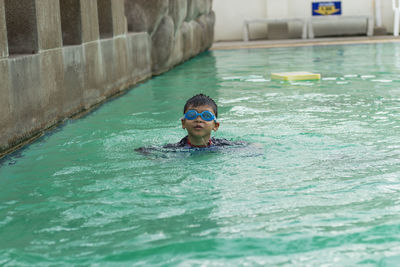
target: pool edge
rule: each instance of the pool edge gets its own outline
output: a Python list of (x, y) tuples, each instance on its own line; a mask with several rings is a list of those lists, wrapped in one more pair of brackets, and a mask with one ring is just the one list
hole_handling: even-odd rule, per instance
[(358, 44), (387, 43), (400, 42), (400, 37), (388, 36), (375, 36), (371, 37), (345, 37), (327, 38), (305, 39), (289, 39), (279, 40), (247, 41), (249, 42), (239, 41), (215, 42), (209, 51), (226, 50), (249, 49), (268, 48), (295, 47), (317, 46), (328, 45), (337, 45)]

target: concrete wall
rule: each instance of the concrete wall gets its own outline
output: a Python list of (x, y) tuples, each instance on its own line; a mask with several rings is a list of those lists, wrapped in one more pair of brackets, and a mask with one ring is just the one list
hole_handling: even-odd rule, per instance
[[(246, 1), (238, 0), (219, 0), (214, 2), (214, 9), (217, 18), (215, 28), (215, 41), (242, 40), (243, 32), (243, 21), (247, 18), (307, 18), (311, 17), (311, 4), (314, 0), (250, 0)], [(320, 22), (314, 26), (315, 36), (321, 36), (365, 34), (366, 22), (358, 20), (344, 20), (339, 23)], [(341, 0), (342, 4), (343, 15), (375, 15), (375, 0)], [(380, 0), (383, 25), (389, 33), (393, 31), (393, 14), (391, 4), (391, 0)], [(266, 24), (252, 24), (250, 28), (251, 39), (268, 39)], [(290, 23), (288, 27), (288, 38), (301, 38), (301, 26), (295, 23)]]
[(111, 96), (139, 82), (161, 73), (209, 48), (213, 40), (214, 13), (211, 9), (212, 0), (38, 0), (0, 0), (0, 155), (66, 118), (91, 108)]

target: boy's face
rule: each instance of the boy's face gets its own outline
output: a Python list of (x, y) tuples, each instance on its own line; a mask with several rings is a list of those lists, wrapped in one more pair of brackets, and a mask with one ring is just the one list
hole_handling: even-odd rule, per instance
[[(201, 116), (199, 116), (193, 120), (183, 119), (182, 120), (182, 128), (187, 130), (190, 137), (191, 136), (197, 138), (210, 138), (211, 132), (212, 130), (217, 131), (219, 127), (219, 123), (214, 121), (206, 121), (201, 118)], [(198, 107), (189, 106), (185, 112), (189, 110), (194, 110), (198, 112), (196, 113), (200, 113), (207, 110), (211, 112), (215, 115), (213, 110), (210, 106), (206, 105), (202, 106), (196, 106)]]

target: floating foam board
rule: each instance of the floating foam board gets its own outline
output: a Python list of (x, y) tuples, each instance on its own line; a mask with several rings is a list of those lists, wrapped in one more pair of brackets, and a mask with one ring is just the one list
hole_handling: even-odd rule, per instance
[(308, 72), (284, 72), (282, 73), (271, 73), (271, 79), (276, 80), (290, 81), (307, 80), (320, 80), (322, 75)]

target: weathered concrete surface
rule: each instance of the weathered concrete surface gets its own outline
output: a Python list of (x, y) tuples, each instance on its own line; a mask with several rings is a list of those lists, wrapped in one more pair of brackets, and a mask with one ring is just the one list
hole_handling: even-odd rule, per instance
[(14, 144), (18, 142), (18, 140), (23, 139), (35, 134), (35, 129), (39, 129), (43, 127), (43, 114), (44, 110), (42, 108), (43, 95), (40, 84), (40, 55), (31, 55), (29, 56), (22, 56), (9, 59), (9, 76), (10, 88), (9, 92), (10, 96), (10, 109), (12, 116), (12, 120), (11, 124), (6, 126), (12, 128), (12, 137), (9, 143)]
[(152, 46), (153, 44), (152, 53), (152, 70), (155, 75), (159, 74), (165, 71), (172, 66), (168, 66), (168, 60), (171, 56), (173, 46), (175, 41), (174, 36), (174, 23), (171, 17), (165, 15), (159, 26), (155, 32), (152, 38)]
[(0, 59), (0, 79), (1, 83), (0, 88), (0, 115), (1, 113), (0, 120), (0, 149), (10, 146), (14, 135), (13, 127), (13, 123), (11, 121), (12, 116), (11, 109), (10, 89), (9, 82), (9, 72), (8, 59)]
[(63, 102), (62, 108), (62, 112), (67, 117), (78, 113), (84, 109), (84, 101), (83, 97), (84, 87), (84, 82), (85, 64), (83, 64), (84, 60), (84, 54), (82, 46), (68, 46), (62, 49), (63, 59), (63, 64), (64, 76), (63, 85), (61, 89)]
[(99, 42), (90, 42), (83, 45), (47, 50), (35, 55), (17, 57), (6, 59), (0, 59), (0, 78), (2, 82), (0, 88), (0, 111), (2, 115), (0, 119), (0, 152), (5, 150), (32, 136), (69, 116), (76, 114), (93, 106), (110, 96), (136, 83), (151, 77), (151, 39), (147, 33), (133, 33), (116, 38), (106, 39)]
[(155, 0), (151, 1), (145, 0), (126, 0), (127, 7), (126, 11), (129, 31), (147, 31), (152, 38), (152, 70), (155, 75), (162, 73), (179, 63), (179, 60), (186, 60), (209, 48), (213, 42), (213, 29), (215, 22), (215, 14), (211, 11), (212, 0)]
[(126, 25), (125, 27), (126, 21), (124, 11), (124, 0), (98, 0), (97, 5), (98, 3), (98, 12), (99, 22), (100, 38), (108, 38), (126, 33)]
[(97, 6), (97, 1), (95, 0), (83, 0), (85, 1), (80, 0), (80, 4), (81, 20), (82, 42), (85, 43), (97, 40), (99, 39), (99, 26)]
[(84, 62), (85, 66), (84, 77), (84, 104), (86, 109), (87, 109), (106, 98), (103, 94), (103, 87), (105, 80), (105, 73), (104, 66), (101, 53), (101, 48), (99, 42), (91, 42), (83, 45), (84, 53)]
[(9, 54), (30, 54), (37, 53), (39, 48), (38, 45), (38, 33), (36, 11), (36, 1), (26, 0), (4, 0), (6, 13), (7, 36), (8, 42)]
[(201, 42), (202, 37), (201, 35), (203, 30), (200, 25), (197, 21), (190, 21), (189, 23), (189, 27), (191, 30), (191, 42), (189, 48), (191, 50), (190, 55), (190, 57), (192, 57), (201, 52)]
[(49, 0), (40, 0), (42, 1), (37, 1), (36, 6), (37, 25), (38, 37), (38, 44), (39, 50), (45, 50), (50, 49), (57, 48), (62, 46), (61, 21), (60, 15), (60, 8), (59, 1)]
[(103, 95), (110, 95), (114, 94), (120, 90), (124, 85), (128, 74), (126, 57), (121, 56), (126, 54), (127, 50), (126, 48), (126, 44), (123, 39), (119, 38), (120, 39), (114, 39), (102, 40), (101, 45), (102, 61), (104, 62), (105, 80), (105, 84), (108, 85), (104, 89)]
[(182, 35), (182, 46), (183, 60), (187, 60), (191, 57), (193, 56), (192, 49), (191, 45), (192, 45), (193, 36), (191, 27), (189, 23), (188, 22), (184, 22), (181, 27), (180, 30), (180, 31)]
[(61, 25), (62, 31), (62, 35), (63, 45), (73, 45), (82, 44), (82, 25), (81, 6), (79, 0), (60, 0)]
[(155, 0), (151, 1), (145, 0), (125, 0), (126, 6), (125, 12), (127, 17), (128, 29), (131, 32), (146, 32), (152, 37), (152, 49), (151, 53), (152, 63), (152, 72), (156, 75), (164, 72), (184, 60), (186, 60), (211, 47), (214, 33), (213, 29), (215, 22), (215, 15), (212, 11), (212, 0)]
[(170, 66), (174, 66), (178, 64), (183, 61), (184, 61), (184, 46), (182, 28), (181, 26), (178, 31), (175, 34), (175, 39), (174, 44), (172, 48), (171, 54), (168, 61), (168, 65)]
[(211, 0), (61, 0), (0, 0), (0, 155), (11, 148), (65, 119), (95, 106), (109, 97), (139, 82), (161, 73), (209, 48), (213, 40), (213, 28), (215, 16), (211, 9)]
[(0, 59), (3, 57), (7, 57), (8, 55), (8, 48), (7, 35), (6, 22), (5, 15), (4, 0), (0, 0)]
[(111, 0), (98, 0), (97, 3), (98, 13), (99, 21), (99, 26), (100, 38), (109, 38), (113, 36), (113, 23), (112, 8), (112, 4)]
[(194, 20), (201, 15), (205, 13), (207, 8), (206, 5), (206, 1), (200, 0), (187, 0), (188, 4), (187, 11), (186, 21), (190, 21)]
[(125, 0), (125, 13), (127, 18), (128, 24), (128, 32), (146, 32), (151, 35), (156, 30), (164, 15), (166, 15), (168, 11), (169, 4), (169, 0)]
[[(128, 68), (128, 60), (126, 55), (128, 54), (127, 48), (126, 37), (118, 37), (113, 39), (113, 65), (112, 63), (113, 69), (112, 74), (113, 72), (112, 80), (113, 88), (111, 92), (113, 94), (115, 90), (119, 90), (128, 84), (130, 80), (130, 72)], [(104, 61), (104, 56), (103, 59)]]
[(200, 47), (201, 45), (201, 51), (203, 51), (209, 49), (213, 43), (214, 29), (213, 25), (215, 24), (215, 13), (213, 12), (208, 13), (210, 14), (206, 14), (202, 15), (196, 20), (199, 24), (201, 28), (200, 36), (201, 40)]
[(127, 22), (125, 16), (124, 0), (110, 0), (112, 3), (112, 9), (113, 29), (113, 36), (116, 36), (124, 34), (127, 32)]
[(180, 28), (186, 17), (187, 11), (187, 0), (169, 0), (169, 15), (173, 20), (174, 24), (175, 32)]
[(40, 87), (39, 87), (41, 98), (41, 108), (43, 111), (43, 124), (47, 125), (56, 123), (58, 121), (63, 119), (64, 115), (62, 111), (63, 103), (64, 100), (61, 88), (63, 88), (64, 74), (62, 49), (51, 49), (40, 54), (39, 60), (40, 72)]
[(143, 33), (135, 33), (127, 35), (127, 50), (128, 48), (127, 54), (128, 68), (131, 72), (130, 76), (134, 83), (138, 82), (147, 78), (151, 77), (152, 74), (151, 69), (151, 41), (150, 37), (147, 33), (141, 32)]

